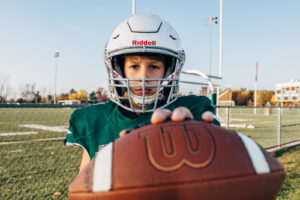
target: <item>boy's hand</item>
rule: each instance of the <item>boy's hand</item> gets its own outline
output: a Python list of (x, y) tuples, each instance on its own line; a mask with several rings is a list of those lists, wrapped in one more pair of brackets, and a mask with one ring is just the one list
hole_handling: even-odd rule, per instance
[[(187, 118), (193, 119), (193, 116), (189, 109), (185, 107), (177, 107), (173, 112), (173, 114), (170, 110), (166, 109), (159, 109), (154, 112), (151, 119), (151, 123), (154, 124), (162, 123), (162, 122), (166, 121), (166, 119), (170, 117), (171, 120), (176, 122), (183, 121)], [(212, 112), (208, 111), (207, 111), (202, 114), (202, 120), (206, 122), (211, 122), (214, 120), (215, 116)]]
[[(159, 109), (155, 110), (153, 114), (152, 113), (151, 122), (153, 124), (157, 124), (161, 123), (165, 121), (169, 118), (173, 121), (175, 122), (184, 121), (186, 118), (193, 119), (193, 116), (189, 109), (188, 109), (185, 107), (177, 107), (172, 113), (170, 110), (166, 109)], [(215, 116), (212, 112), (208, 111), (207, 111), (202, 114), (202, 120), (206, 122), (211, 122), (214, 120)], [(126, 134), (126, 130), (124, 130), (119, 133), (120, 137), (125, 136)]]
[(155, 110), (152, 116), (151, 121), (152, 124), (158, 124), (163, 122), (167, 120), (167, 118), (171, 118), (170, 119), (175, 122), (183, 121), (187, 118), (193, 119), (193, 116), (189, 109), (188, 109), (185, 107), (177, 107), (172, 113), (170, 110), (166, 109), (159, 109)]

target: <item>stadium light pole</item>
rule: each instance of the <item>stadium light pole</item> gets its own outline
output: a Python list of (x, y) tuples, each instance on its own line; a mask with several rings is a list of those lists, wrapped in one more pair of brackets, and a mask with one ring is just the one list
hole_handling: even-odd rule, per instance
[(135, 15), (135, 9), (136, 11), (135, 7), (136, 3), (135, 5), (135, 0), (132, 0), (132, 15)]
[(219, 22), (219, 77), (222, 77), (222, 67), (223, 51), (223, 0), (220, 0)]
[[(222, 68), (223, 50), (223, 0), (220, 0), (219, 3), (219, 76), (222, 80)], [(220, 87), (221, 86), (217, 86), (217, 91), (216, 104), (219, 105)], [(216, 113), (218, 116), (219, 110), (217, 108)]]
[(214, 16), (215, 17), (210, 17), (205, 21), (205, 25), (206, 23), (210, 28), (210, 37), (209, 41), (210, 39), (209, 56), (209, 71), (208, 75), (212, 75), (212, 26), (213, 24), (217, 24), (218, 22), (218, 17)]
[(54, 56), (55, 60), (55, 75), (54, 80), (55, 78), (54, 82), (55, 80), (54, 95), (54, 104), (58, 103), (57, 102), (56, 95), (57, 81), (57, 74), (58, 62), (58, 58), (60, 54), (58, 53), (60, 52), (55, 52)]

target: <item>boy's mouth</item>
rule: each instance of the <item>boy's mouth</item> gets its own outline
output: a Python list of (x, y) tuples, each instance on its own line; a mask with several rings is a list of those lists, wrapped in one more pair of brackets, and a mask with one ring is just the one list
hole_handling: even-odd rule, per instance
[[(143, 88), (134, 88), (133, 90), (135, 94), (142, 96), (143, 94)], [(150, 95), (152, 91), (152, 89), (150, 88), (145, 88), (144, 92), (145, 90), (145, 95)]]

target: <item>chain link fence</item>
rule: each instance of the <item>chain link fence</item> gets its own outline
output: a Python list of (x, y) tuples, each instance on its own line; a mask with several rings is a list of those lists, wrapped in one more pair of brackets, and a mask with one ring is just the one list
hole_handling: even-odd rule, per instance
[[(82, 153), (80, 148), (71, 148), (63, 146), (63, 140), (65, 136), (68, 125), (69, 118), (72, 112), (77, 107), (71, 106), (66, 106), (46, 105), (48, 106), (26, 105), (21, 106), (15, 105), (5, 106), (0, 104), (0, 199), (67, 199), (67, 188), (78, 172)], [(300, 141), (300, 108), (281, 108), (273, 107), (252, 109), (254, 107), (217, 107), (218, 116), (223, 126), (237, 131), (249, 136), (266, 148), (293, 141)]]
[(279, 147), (288, 143), (299, 142), (300, 140), (300, 107), (261, 107), (233, 106), (217, 106), (217, 113), (222, 126), (239, 132), (245, 134), (253, 139), (263, 147), (267, 149), (277, 147)]

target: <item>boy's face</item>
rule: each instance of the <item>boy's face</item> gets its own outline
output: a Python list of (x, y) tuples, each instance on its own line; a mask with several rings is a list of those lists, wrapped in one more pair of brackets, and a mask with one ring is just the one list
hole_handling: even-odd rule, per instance
[[(137, 78), (141, 79), (148, 78), (154, 78), (158, 79), (163, 78), (165, 71), (165, 66), (163, 60), (162, 60), (158, 58), (145, 56), (126, 56), (124, 64), (124, 71), (126, 78)], [(145, 87), (145, 96), (150, 96), (155, 94), (157, 90), (157, 88), (155, 88)], [(134, 94), (141, 96), (143, 92), (141, 87), (132, 87), (131, 90)], [(159, 81), (147, 81), (146, 80), (145, 85), (157, 85)], [(143, 81), (130, 81), (129, 84), (132, 85), (141, 85)]]

